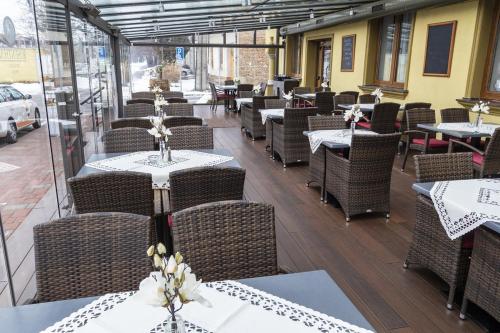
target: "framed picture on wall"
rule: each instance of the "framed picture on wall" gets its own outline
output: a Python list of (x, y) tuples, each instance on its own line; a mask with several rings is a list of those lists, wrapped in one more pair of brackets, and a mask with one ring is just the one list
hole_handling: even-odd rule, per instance
[(436, 23), (428, 25), (426, 48), (423, 76), (438, 76), (449, 77), (450, 75), (454, 44), (457, 21), (450, 21), (448, 22)]
[(342, 42), (341, 65), (341, 71), (354, 71), (354, 61), (355, 51), (356, 35), (354, 34), (352, 35), (347, 35), (342, 37)]

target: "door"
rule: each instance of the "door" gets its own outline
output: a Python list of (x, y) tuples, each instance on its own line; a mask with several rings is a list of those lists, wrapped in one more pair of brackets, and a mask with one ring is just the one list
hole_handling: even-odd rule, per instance
[(316, 79), (315, 86), (320, 87), (322, 82), (330, 82), (331, 62), (331, 40), (318, 41), (317, 65), (316, 72)]

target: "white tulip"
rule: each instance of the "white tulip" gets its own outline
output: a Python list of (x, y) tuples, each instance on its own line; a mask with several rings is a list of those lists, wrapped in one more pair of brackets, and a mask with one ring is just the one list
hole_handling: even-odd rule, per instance
[(158, 138), (162, 137), (161, 136), (156, 127), (154, 127), (148, 130), (149, 135), (150, 134)]
[(164, 244), (162, 243), (158, 243), (156, 249), (157, 247), (158, 254), (160, 254), (161, 255), (166, 253), (166, 248)]
[(479, 104), (476, 103), (472, 108), (471, 110), (474, 112), (476, 112), (480, 111), (481, 108), (480, 108)]
[(168, 262), (165, 270), (167, 274), (171, 274), (175, 273), (178, 269), (178, 266), (176, 261), (174, 257), (175, 256), (170, 256), (168, 260)]
[(155, 267), (158, 268), (162, 267), (164, 264), (163, 265), (163, 260), (161, 258), (158, 254), (154, 254), (153, 258), (153, 262)]
[(135, 297), (146, 304), (154, 306), (164, 306), (168, 302), (164, 293), (167, 282), (165, 278), (163, 278), (160, 272), (151, 272), (150, 276), (141, 281), (139, 287), (139, 291), (137, 292)]
[(154, 255), (154, 251), (155, 249), (154, 245), (152, 245), (148, 248), (147, 253), (147, 255), (150, 257)]
[(191, 273), (191, 269), (187, 264), (181, 263), (178, 267), (176, 275), (177, 278), (181, 279), (181, 276), (184, 275), (184, 281), (182, 285), (179, 289), (179, 293), (180, 297), (182, 303), (186, 303), (192, 301), (196, 301), (205, 306), (210, 307), (212, 306), (210, 302), (204, 298), (199, 294), (197, 289), (201, 284), (201, 280), (196, 280), (196, 274)]

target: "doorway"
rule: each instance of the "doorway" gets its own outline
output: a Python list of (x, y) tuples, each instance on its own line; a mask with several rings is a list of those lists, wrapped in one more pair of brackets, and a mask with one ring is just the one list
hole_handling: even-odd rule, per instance
[(327, 39), (329, 40), (324, 40), (316, 41), (317, 45), (316, 64), (315, 87), (320, 87), (323, 82), (330, 82), (331, 64), (331, 40)]

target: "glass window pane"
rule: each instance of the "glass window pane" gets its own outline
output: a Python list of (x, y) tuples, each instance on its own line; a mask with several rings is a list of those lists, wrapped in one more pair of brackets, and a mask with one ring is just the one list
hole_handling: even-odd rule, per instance
[(378, 74), (377, 79), (383, 81), (390, 81), (391, 77), (392, 52), (394, 39), (395, 27), (395, 23), (394, 16), (388, 16), (384, 17), (381, 29), (380, 36), (379, 60), (378, 65)]
[[(491, 77), (488, 90), (496, 92), (500, 91), (500, 41), (499, 36), (500, 34), (497, 32), (496, 41), (495, 40), (494, 50), (494, 54), (493, 61), (491, 69)], [(497, 24), (497, 31), (500, 27), (500, 22), (498, 23)]]
[(396, 81), (404, 83), (405, 81), (407, 64), (409, 52), (409, 41), (411, 36), (412, 20), (412, 13), (407, 13), (403, 15), (401, 25), (400, 42), (398, 56), (398, 60)]

